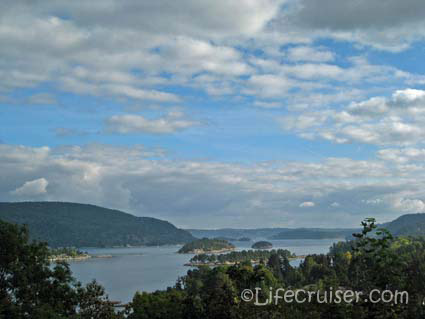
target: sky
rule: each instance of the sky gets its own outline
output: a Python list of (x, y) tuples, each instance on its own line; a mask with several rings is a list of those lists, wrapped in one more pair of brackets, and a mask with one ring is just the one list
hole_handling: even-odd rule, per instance
[(179, 227), (191, 228), (320, 227), (356, 227), (365, 217), (374, 217), (382, 223), (407, 213), (425, 213), (425, 207), (425, 6), (424, 0), (356, 0), (257, 0), (55, 1), (7, 1), (0, 2), (0, 201), (66, 201), (88, 203), (167, 220)]

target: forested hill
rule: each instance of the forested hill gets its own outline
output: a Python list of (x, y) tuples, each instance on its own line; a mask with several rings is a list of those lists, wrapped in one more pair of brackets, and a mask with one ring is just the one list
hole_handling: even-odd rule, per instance
[(111, 246), (144, 245), (183, 244), (195, 239), (189, 232), (177, 228), (169, 222), (149, 217), (138, 217), (119, 211), (92, 205), (85, 204), (58, 202), (21, 202), (17, 203), (0, 203), (0, 219), (9, 222), (28, 225), (32, 238), (48, 242), (51, 247), (100, 247)]
[(400, 236), (403, 235), (417, 236), (421, 236), (425, 235), (425, 213), (419, 213), (417, 214), (409, 214), (403, 215), (392, 221), (388, 223), (381, 225), (383, 227), (387, 229), (394, 235)]

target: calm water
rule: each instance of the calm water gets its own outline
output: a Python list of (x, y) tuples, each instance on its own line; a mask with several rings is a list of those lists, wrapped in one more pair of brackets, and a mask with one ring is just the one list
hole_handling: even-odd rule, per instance
[[(153, 291), (166, 288), (175, 284), (177, 278), (186, 274), (189, 268), (183, 265), (194, 255), (188, 254), (177, 254), (176, 251), (182, 246), (163, 246), (157, 247), (117, 248), (91, 248), (83, 249), (94, 255), (112, 255), (112, 258), (95, 258), (84, 261), (76, 261), (70, 263), (74, 276), (83, 283), (87, 283), (93, 279), (95, 279), (106, 288), (111, 300), (126, 302), (130, 301), (136, 291)], [(273, 249), (287, 249), (299, 255), (318, 253), (326, 253), (333, 242), (338, 240), (268, 240), (273, 243)], [(233, 242), (238, 250), (249, 249), (253, 242)], [(292, 262), (296, 265), (297, 261)]]

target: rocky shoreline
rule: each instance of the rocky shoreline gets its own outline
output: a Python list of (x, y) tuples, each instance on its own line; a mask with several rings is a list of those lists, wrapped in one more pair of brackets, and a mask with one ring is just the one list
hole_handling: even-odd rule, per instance
[(49, 258), (50, 263), (51, 262), (64, 261), (82, 261), (94, 258), (111, 258), (114, 256), (110, 255), (93, 255), (83, 254), (85, 255), (73, 256), (54, 256)]

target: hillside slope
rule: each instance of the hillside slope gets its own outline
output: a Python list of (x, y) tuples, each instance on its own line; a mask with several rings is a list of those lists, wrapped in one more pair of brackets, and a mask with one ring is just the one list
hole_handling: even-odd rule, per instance
[(381, 225), (390, 231), (393, 235), (399, 236), (403, 235), (408, 236), (406, 235), (415, 236), (421, 236), (425, 235), (425, 213), (420, 213), (416, 214), (409, 214), (403, 215), (392, 221), (388, 223)]
[(66, 247), (70, 246), (81, 247), (97, 247), (112, 246), (180, 244), (189, 242), (195, 239), (191, 234), (184, 230), (177, 228), (169, 222), (149, 217), (138, 217), (120, 211), (87, 204), (56, 202), (20, 202), (18, 203), (0, 203), (0, 219), (9, 222), (28, 225), (32, 238), (48, 242), (51, 247)]

